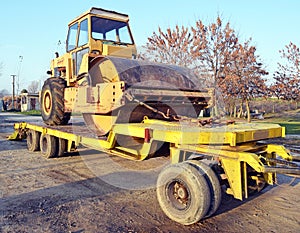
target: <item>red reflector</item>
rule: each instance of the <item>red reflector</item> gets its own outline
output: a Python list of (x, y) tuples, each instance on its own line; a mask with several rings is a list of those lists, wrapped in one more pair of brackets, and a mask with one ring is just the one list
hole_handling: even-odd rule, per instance
[(144, 141), (145, 143), (149, 143), (151, 138), (150, 131), (150, 129), (149, 128), (145, 128), (144, 133)]

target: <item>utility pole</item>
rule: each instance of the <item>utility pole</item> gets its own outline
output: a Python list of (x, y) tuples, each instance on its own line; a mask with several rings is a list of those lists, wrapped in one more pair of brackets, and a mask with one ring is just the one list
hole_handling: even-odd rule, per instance
[(14, 107), (15, 90), (15, 79), (16, 75), (11, 75), (12, 79), (13, 79), (12, 82), (13, 89), (12, 98), (12, 110), (16, 109)]
[(19, 58), (19, 64), (17, 76), (17, 83), (16, 81), (17, 87), (17, 96), (19, 94), (20, 84), (20, 72), (23, 59), (23, 56), (20, 55)]

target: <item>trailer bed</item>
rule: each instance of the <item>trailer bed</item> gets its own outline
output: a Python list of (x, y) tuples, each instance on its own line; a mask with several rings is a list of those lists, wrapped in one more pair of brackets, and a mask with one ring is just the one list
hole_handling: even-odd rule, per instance
[[(109, 134), (104, 137), (96, 137), (81, 121), (65, 126), (47, 126), (41, 123), (30, 124), (25, 122), (14, 124), (15, 133), (10, 136), (10, 140), (27, 138), (27, 146), (30, 151), (40, 150), (43, 155), (48, 158), (61, 155), (72, 150), (81, 145), (128, 159), (141, 161), (154, 156), (159, 156), (162, 149), (167, 149), (167, 154), (170, 158), (171, 164), (160, 173), (157, 182), (157, 197), (164, 212), (172, 219), (186, 225), (196, 222), (208, 214), (208, 217), (216, 211), (221, 201), (221, 185), (225, 187), (226, 192), (241, 200), (245, 199), (254, 191), (261, 191), (266, 184), (272, 185), (276, 183), (276, 173), (300, 175), (300, 166), (292, 160), (298, 160), (284, 146), (264, 143), (259, 141), (285, 136), (285, 129), (277, 124), (262, 124), (258, 123), (246, 124), (242, 123), (230, 124), (223, 123), (201, 126), (196, 121), (170, 122), (145, 118), (142, 123), (114, 124)], [(182, 218), (195, 218), (195, 212), (185, 212), (187, 204), (200, 209), (205, 207), (204, 212), (192, 221), (181, 221)], [(198, 203), (203, 195), (203, 203)], [(174, 215), (175, 210), (181, 217)]]

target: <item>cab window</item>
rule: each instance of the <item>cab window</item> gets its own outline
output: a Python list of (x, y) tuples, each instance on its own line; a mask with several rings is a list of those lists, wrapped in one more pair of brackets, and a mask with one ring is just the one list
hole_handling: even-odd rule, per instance
[(75, 24), (69, 27), (69, 30), (67, 40), (67, 51), (70, 51), (76, 48), (77, 47), (76, 44), (77, 37), (78, 23), (75, 23)]
[(93, 16), (91, 20), (91, 24), (92, 36), (93, 39), (107, 41), (119, 43), (129, 44), (133, 44), (133, 41), (131, 37), (127, 23), (110, 19), (104, 19), (99, 17)]
[(79, 37), (78, 42), (78, 47), (82, 46), (88, 43), (88, 20), (86, 19), (84, 20), (80, 23)]

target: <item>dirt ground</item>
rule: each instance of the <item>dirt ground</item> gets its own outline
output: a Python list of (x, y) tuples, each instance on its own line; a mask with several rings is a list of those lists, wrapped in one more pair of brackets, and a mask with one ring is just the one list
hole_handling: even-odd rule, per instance
[[(141, 162), (130, 161), (85, 148), (80, 148), (78, 154), (54, 159), (46, 159), (38, 152), (28, 152), (26, 148), (26, 141), (7, 141), (6, 137), (13, 131), (13, 122), (24, 121), (38, 121), (40, 117), (28, 117), (7, 113), (0, 113), (0, 232), (72, 232), (76, 233), (89, 232), (219, 232), (300, 232), (300, 179), (280, 175), (277, 185), (267, 188), (260, 193), (244, 201), (238, 201), (227, 195), (223, 194), (223, 199), (219, 210), (211, 217), (191, 226), (183, 226), (168, 219), (161, 210), (156, 197), (155, 182), (160, 169), (169, 163), (168, 158), (156, 158)], [(279, 141), (288, 147), (300, 145), (300, 138), (290, 138)]]

